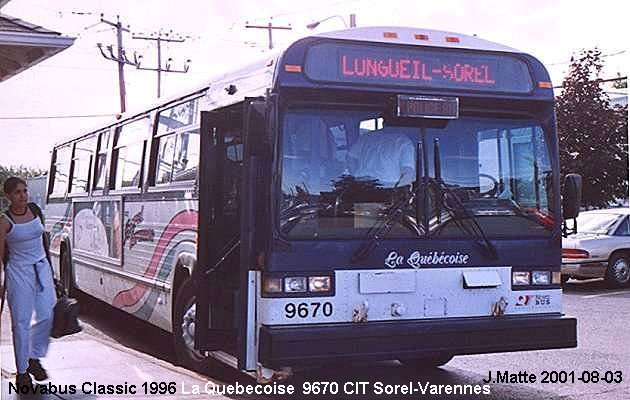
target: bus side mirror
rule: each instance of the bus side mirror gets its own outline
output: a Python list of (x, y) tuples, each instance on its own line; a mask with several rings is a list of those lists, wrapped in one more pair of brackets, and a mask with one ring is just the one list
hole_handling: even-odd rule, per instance
[(563, 191), (562, 202), (563, 207), (562, 211), (564, 220), (570, 219), (574, 219), (578, 216), (581, 203), (582, 185), (582, 177), (578, 174), (567, 174), (565, 178)]

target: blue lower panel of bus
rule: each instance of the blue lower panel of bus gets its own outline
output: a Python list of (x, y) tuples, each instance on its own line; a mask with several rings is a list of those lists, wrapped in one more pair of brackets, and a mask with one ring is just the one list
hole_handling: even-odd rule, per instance
[(459, 355), (577, 347), (576, 319), (562, 316), (539, 316), (531, 317), (515, 316), (495, 318), (460, 318), (433, 320), (422, 320), (341, 324), (327, 324), (262, 326), (260, 332), (259, 360), (263, 365), (275, 368), (286, 366), (306, 366), (332, 362), (389, 360), (394, 359), (404, 359), (441, 354)]

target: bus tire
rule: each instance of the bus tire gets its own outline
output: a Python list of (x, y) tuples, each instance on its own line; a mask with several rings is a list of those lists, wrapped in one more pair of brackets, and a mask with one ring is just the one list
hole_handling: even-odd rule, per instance
[(183, 282), (179, 288), (176, 288), (177, 291), (174, 310), (173, 331), (174, 350), (179, 364), (188, 369), (203, 373), (207, 371), (211, 360), (198, 351), (194, 349), (194, 332), (195, 310), (195, 289), (193, 280), (188, 276)]
[(427, 356), (418, 358), (408, 359), (402, 359), (398, 360), (405, 366), (410, 367), (417, 370), (423, 370), (430, 369), (442, 366), (448, 363), (454, 356), (450, 354), (436, 354), (438, 355)]
[(624, 254), (619, 253), (613, 255), (608, 262), (605, 278), (608, 284), (613, 287), (619, 288), (628, 287), (630, 284), (630, 258)]
[(72, 261), (70, 256), (69, 251), (65, 250), (61, 252), (60, 267), (60, 279), (64, 290), (67, 295), (71, 297), (76, 295), (76, 290), (74, 286), (74, 278), (73, 274)]

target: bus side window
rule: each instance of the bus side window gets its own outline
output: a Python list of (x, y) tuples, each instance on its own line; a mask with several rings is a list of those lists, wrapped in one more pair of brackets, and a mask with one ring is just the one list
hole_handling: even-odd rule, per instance
[(163, 185), (175, 182), (191, 181), (196, 179), (199, 162), (200, 139), (199, 134), (198, 107), (199, 99), (196, 98), (160, 111), (158, 115), (157, 137), (157, 154), (153, 179), (155, 185)]
[(71, 145), (66, 145), (55, 149), (55, 161), (53, 165), (54, 175), (52, 182), (52, 187), (50, 191), (51, 196), (56, 197), (61, 197), (65, 196), (68, 186), (68, 179), (69, 177), (71, 152), (72, 150)]
[(140, 186), (144, 152), (146, 139), (149, 133), (150, 125), (150, 119), (146, 116), (140, 119), (122, 126), (118, 131), (116, 145), (114, 151), (114, 174), (115, 178), (114, 185), (115, 189), (136, 188)]
[(200, 144), (199, 129), (194, 129), (189, 131), (165, 135), (160, 137), (159, 140), (155, 178), (155, 184), (167, 184), (172, 182), (189, 181), (196, 178), (199, 161), (199, 150)]
[(75, 149), (73, 161), (71, 189), (70, 193), (86, 193), (89, 189), (90, 168), (92, 163), (94, 147), (96, 139), (96, 137), (90, 137), (90, 138), (79, 141), (75, 144)]
[(106, 162), (109, 146), (110, 131), (108, 130), (100, 133), (98, 141), (98, 146), (97, 155), (95, 161), (95, 166), (94, 185), (94, 189), (99, 190), (104, 189), (105, 185), (105, 170)]
[(159, 145), (158, 149), (155, 182), (157, 184), (166, 184), (171, 182), (176, 140), (177, 138), (176, 134), (159, 137)]
[(173, 164), (173, 182), (194, 180), (196, 178), (199, 161), (200, 140), (199, 135), (199, 129), (194, 130), (178, 134), (175, 148)]

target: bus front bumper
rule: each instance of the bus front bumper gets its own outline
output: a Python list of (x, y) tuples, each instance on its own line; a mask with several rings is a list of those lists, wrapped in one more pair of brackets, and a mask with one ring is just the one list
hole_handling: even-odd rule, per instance
[(456, 355), (566, 348), (577, 347), (576, 319), (562, 316), (506, 316), (498, 318), (465, 318), (336, 324), (320, 324), (269, 326), (263, 325), (260, 330), (259, 360), (263, 365), (273, 368), (289, 366), (310, 366), (333, 362), (370, 361), (413, 358), (444, 353)]

